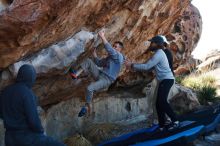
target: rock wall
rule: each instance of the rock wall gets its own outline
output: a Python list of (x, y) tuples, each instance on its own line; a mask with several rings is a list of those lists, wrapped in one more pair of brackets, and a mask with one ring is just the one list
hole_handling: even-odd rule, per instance
[[(39, 74), (39, 80), (35, 87), (35, 90), (40, 98), (41, 104), (46, 105), (56, 104), (64, 99), (68, 99), (76, 94), (82, 96), (81, 91), (67, 95), (68, 89), (74, 90), (76, 87), (72, 86), (67, 75), (63, 74), (65, 67), (69, 65), (72, 60), (77, 60), (79, 64), (85, 58), (91, 54), (89, 50), (94, 45), (95, 33), (99, 29), (105, 27), (108, 40), (111, 42), (118, 40), (124, 41), (125, 47), (124, 53), (126, 57), (134, 61), (143, 62), (147, 60), (152, 54), (144, 54), (149, 44), (145, 41), (157, 34), (165, 34), (171, 43), (170, 47), (174, 54), (175, 61), (174, 66), (176, 68), (180, 67), (188, 71), (194, 63), (190, 58), (190, 55), (197, 43), (201, 33), (201, 18), (197, 9), (187, 0), (181, 1), (177, 0), (165, 1), (153, 1), (139, 0), (135, 2), (131, 0), (108, 1), (88, 0), (90, 1), (64, 0), (60, 1), (56, 0), (44, 2), (45, 1), (34, 1), (30, 0), (26, 1), (14, 0), (7, 8), (0, 13), (2, 19), (0, 21), (0, 68), (2, 68), (0, 88), (2, 88), (6, 85), (11, 82), (20, 65), (24, 63), (30, 63), (35, 66)], [(139, 77), (135, 74), (124, 71), (118, 79), (122, 85), (130, 85), (134, 84), (135, 80), (142, 81), (143, 77)], [(76, 86), (84, 88), (87, 85), (83, 82)], [(61, 96), (60, 91), (65, 92)]]
[[(123, 41), (125, 46), (123, 52), (126, 57), (137, 62), (144, 62), (153, 55), (144, 53), (150, 44), (145, 41), (157, 34), (162, 34), (166, 36), (170, 42), (170, 47), (174, 55), (174, 64), (177, 74), (181, 74), (182, 69), (187, 72), (195, 63), (191, 58), (191, 53), (197, 44), (201, 34), (202, 24), (201, 17), (197, 9), (190, 4), (190, 0), (110, 0), (101, 1), (99, 0), (54, 0), (40, 1), (28, 0), (24, 1), (20, 0), (6, 1), (1, 0), (0, 8), (0, 70), (0, 87), (1, 89), (12, 82), (20, 66), (25, 63), (33, 64), (37, 70), (38, 76), (36, 85), (33, 88), (39, 98), (39, 102), (45, 111), (45, 116), (44, 120), (48, 134), (61, 139), (76, 132), (85, 119), (77, 119), (76, 115), (82, 103), (81, 99), (84, 97), (84, 92), (85, 88), (92, 79), (88, 78), (76, 81), (72, 81), (68, 75), (64, 73), (66, 68), (73, 62), (78, 64), (91, 55), (91, 49), (94, 45), (98, 45), (98, 54), (103, 56), (102, 44), (95, 33), (102, 28), (105, 28), (107, 39), (111, 42), (118, 40)], [(111, 88), (110, 92), (103, 92), (106, 94), (97, 94), (93, 100), (98, 102), (94, 104), (94, 108), (97, 113), (88, 121), (93, 122), (114, 122), (144, 115), (150, 111), (147, 105), (149, 102), (139, 95), (142, 88), (141, 84), (137, 90), (133, 91), (129, 97), (123, 95), (128, 92), (128, 87), (140, 84), (147, 83), (152, 79), (152, 74), (138, 74), (124, 70)], [(50, 125), (56, 125), (57, 129), (55, 129)], [(131, 112), (126, 111), (131, 108)], [(103, 116), (103, 112), (108, 115)], [(65, 129), (71, 129), (66, 132)], [(67, 122), (63, 121), (64, 118)]]
[(128, 119), (133, 120), (131, 119), (136, 119), (136, 121), (146, 119), (148, 115), (147, 115), (146, 111), (149, 109), (147, 103), (146, 97), (142, 96), (143, 97), (135, 97), (130, 94), (119, 94), (115, 95), (103, 95), (100, 97), (93, 99), (92, 115), (86, 118), (78, 118), (77, 116), (82, 104), (79, 98), (73, 98), (67, 101), (62, 102), (55, 106), (54, 106), (48, 110), (46, 119), (46, 130), (47, 134), (59, 139), (63, 139), (69, 136), (73, 135), (77, 133), (83, 133), (86, 128), (96, 123), (113, 123), (121, 121)]

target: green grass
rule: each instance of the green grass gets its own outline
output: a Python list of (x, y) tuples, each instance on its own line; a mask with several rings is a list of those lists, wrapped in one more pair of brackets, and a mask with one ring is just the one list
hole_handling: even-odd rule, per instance
[(212, 76), (202, 75), (196, 74), (198, 75), (194, 75), (186, 77), (181, 80), (181, 84), (187, 87), (194, 89), (194, 90), (199, 89), (204, 86), (215, 86), (216, 79)]
[(194, 90), (195, 91), (196, 91), (198, 99), (199, 100), (201, 104), (207, 104), (209, 102), (213, 102), (217, 100), (217, 88), (215, 84), (216, 80), (215, 77), (211, 76), (204, 75), (200, 74), (195, 74), (197, 75), (193, 75), (186, 77), (180, 77), (176, 78), (176, 81), (184, 86), (185, 86)]
[(217, 100), (217, 96), (216, 98), (217, 94), (216, 91), (217, 91), (216, 87), (212, 87), (211, 85), (205, 85), (207, 86), (203, 86), (197, 91), (198, 93), (198, 98), (200, 103), (203, 104), (203, 105), (208, 103), (209, 102), (213, 102)]

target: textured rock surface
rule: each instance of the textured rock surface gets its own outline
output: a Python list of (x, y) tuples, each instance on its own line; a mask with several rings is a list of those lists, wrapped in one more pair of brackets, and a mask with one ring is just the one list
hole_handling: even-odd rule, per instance
[(67, 139), (65, 139), (65, 144), (68, 146), (92, 146), (92, 144), (85, 138), (81, 135), (77, 134), (73, 136), (72, 136)]
[(130, 94), (126, 93), (117, 95), (101, 94), (99, 98), (95, 98), (93, 101), (92, 113), (90, 117), (86, 118), (78, 118), (77, 116), (80, 108), (82, 104), (79, 98), (73, 98), (69, 100), (62, 102), (55, 106), (54, 106), (47, 111), (46, 124), (46, 133), (54, 137), (62, 139), (66, 137), (74, 134), (78, 132), (82, 133), (85, 129), (84, 128), (89, 126), (92, 124), (97, 123), (108, 122), (112, 123), (121, 121), (127, 119), (137, 118), (137, 117), (141, 116), (146, 118), (148, 109), (147, 99), (143, 97), (145, 96), (134, 97)]
[(172, 90), (169, 99), (170, 97), (170, 102), (172, 106), (175, 110), (179, 112), (179, 114), (186, 113), (190, 111), (195, 110), (200, 106), (200, 104), (198, 100), (195, 92), (190, 89), (187, 88), (183, 86), (176, 84), (174, 88)]
[(218, 69), (220, 66), (220, 51), (216, 50), (215, 50), (211, 52), (210, 52), (202, 63), (198, 65), (198, 70), (202, 72), (209, 72), (207, 71)]
[[(34, 1), (30, 0), (26, 1), (14, 0), (13, 3), (0, 13), (1, 18), (0, 23), (0, 68), (5, 68), (9, 67), (9, 69), (4, 69), (1, 76), (1, 87), (9, 83), (13, 75), (15, 75), (18, 68), (22, 63), (32, 63), (36, 68), (41, 76), (35, 88), (38, 95), (43, 106), (55, 104), (63, 100), (74, 97), (74, 95), (83, 96), (82, 91), (85, 86), (84, 82), (79, 83), (77, 87), (70, 84), (70, 78), (62, 74), (65, 67), (70, 63), (71, 59), (76, 60), (80, 63), (84, 58), (90, 55), (89, 48), (91, 48), (94, 36), (94, 32), (103, 27), (106, 27), (107, 37), (110, 41), (120, 40), (124, 42), (126, 49), (123, 51), (126, 57), (134, 61), (142, 62), (147, 60), (152, 54), (144, 54), (148, 45), (144, 42), (156, 34), (165, 34), (171, 43), (170, 47), (175, 57), (175, 68), (182, 66), (187, 72), (194, 63), (190, 61), (190, 54), (197, 43), (199, 39), (201, 31), (201, 19), (198, 10), (190, 4), (188, 0), (180, 1), (176, 0), (168, 1), (153, 1), (139, 0), (135, 2), (131, 0), (108, 1), (88, 0), (90, 1), (64, 0), (60, 1), (56, 0), (44, 2), (42, 1)], [(123, 72), (119, 80), (122, 85), (131, 85), (139, 81), (142, 81), (143, 77), (132, 73)], [(80, 90), (76, 93), (69, 92), (74, 90), (80, 86)], [(84, 35), (76, 36), (84, 30)], [(75, 48), (81, 43), (82, 47), (79, 49)]]
[(219, 77), (220, 71), (220, 52), (219, 50), (215, 50), (211, 52), (207, 55), (207, 56), (205, 60), (200, 64), (196, 67), (198, 67), (198, 71), (209, 76), (211, 76), (215, 78), (216, 80), (215, 85), (217, 88), (217, 95), (219, 98), (220, 94), (220, 75)]
[[(200, 37), (202, 24), (200, 15), (197, 9), (191, 5), (189, 0), (129, 0), (107, 0), (103, 1), (97, 0), (54, 0), (40, 1), (28, 0), (24, 1), (20, 0), (15, 0), (10, 2), (2, 0), (0, 15), (0, 87), (2, 89), (6, 85), (12, 82), (20, 65), (24, 63), (30, 63), (34, 65), (38, 73), (38, 78), (33, 90), (38, 94), (40, 105), (46, 110), (44, 114), (44, 122), (48, 134), (61, 139), (72, 134), (78, 130), (80, 131), (81, 124), (85, 122), (113, 122), (145, 115), (149, 110), (147, 100), (140, 95), (141, 88), (130, 93), (125, 93), (130, 90), (126, 86), (133, 86), (142, 82), (149, 82), (152, 78), (151, 74), (144, 75), (126, 71), (123, 71), (117, 81), (112, 88), (112, 91), (98, 94), (94, 100), (94, 108), (96, 112), (90, 119), (81, 119), (75, 118), (82, 102), (81, 100), (84, 95), (84, 90), (90, 79), (86, 78), (78, 81), (79, 82), (72, 81), (68, 75), (63, 73), (65, 69), (73, 59), (78, 64), (91, 54), (90, 49), (96, 39), (95, 33), (101, 28), (106, 28), (106, 35), (109, 41), (112, 42), (119, 40), (123, 41), (125, 45), (124, 55), (133, 61), (144, 62), (153, 54), (144, 54), (149, 44), (145, 41), (153, 36), (159, 34), (166, 35), (169, 41), (171, 42), (170, 47), (174, 55), (175, 61), (174, 66), (178, 72), (178, 67), (187, 72), (194, 65), (194, 61), (190, 59), (190, 55), (197, 43)], [(103, 50), (99, 50), (99, 55), (103, 54)], [(104, 113), (108, 114), (105, 116), (101, 115)], [(99, 48), (103, 47), (99, 44)], [(121, 91), (121, 86), (124, 87)]]
[(198, 70), (198, 72), (200, 72), (206, 75), (214, 77), (216, 79), (217, 95), (218, 96), (220, 96), (220, 75), (219, 77), (220, 71), (220, 51), (218, 50), (214, 50), (208, 53), (204, 61), (197, 66)]

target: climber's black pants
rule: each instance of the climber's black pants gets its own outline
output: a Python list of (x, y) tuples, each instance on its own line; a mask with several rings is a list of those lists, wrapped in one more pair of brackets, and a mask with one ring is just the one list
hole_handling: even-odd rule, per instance
[(157, 96), (156, 103), (156, 107), (158, 116), (159, 126), (162, 127), (164, 126), (166, 118), (166, 114), (171, 118), (172, 122), (177, 121), (176, 115), (169, 104), (167, 100), (170, 90), (174, 83), (174, 79), (165, 79), (163, 80), (159, 83), (159, 84)]

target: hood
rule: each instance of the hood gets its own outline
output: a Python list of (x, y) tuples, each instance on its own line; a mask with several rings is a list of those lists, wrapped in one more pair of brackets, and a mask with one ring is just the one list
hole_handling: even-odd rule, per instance
[(30, 88), (34, 85), (36, 78), (36, 72), (33, 66), (32, 65), (24, 64), (26, 65), (22, 65), (19, 70), (17, 75), (16, 82), (21, 82), (26, 84), (24, 85), (26, 85)]

